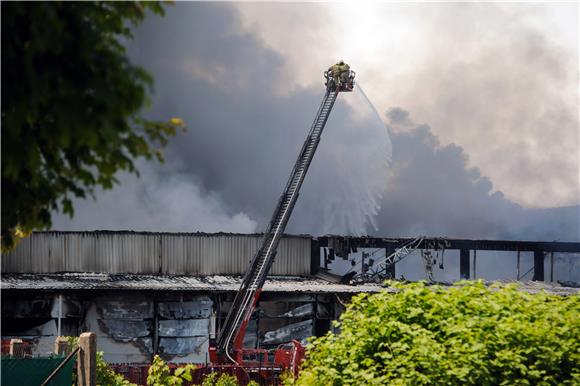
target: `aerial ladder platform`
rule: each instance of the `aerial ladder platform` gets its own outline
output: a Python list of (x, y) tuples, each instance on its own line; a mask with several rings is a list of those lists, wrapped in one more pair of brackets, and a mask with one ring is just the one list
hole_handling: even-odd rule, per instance
[(260, 247), (252, 260), (214, 344), (210, 344), (210, 359), (213, 364), (220, 364), (242, 367), (246, 373), (254, 369), (264, 380), (273, 374), (266, 373), (289, 371), (296, 373), (304, 354), (304, 348), (295, 340), (276, 349), (273, 356), (266, 350), (243, 348), (243, 342), (247, 326), (255, 309), (267, 276), (274, 261), (278, 246), (296, 203), (301, 188), (320, 141), (321, 136), (330, 114), (340, 92), (349, 92), (353, 90), (355, 73), (348, 68), (339, 75), (332, 73), (331, 69), (324, 73), (326, 80), (326, 91), (311, 128), (302, 147), (262, 239)]

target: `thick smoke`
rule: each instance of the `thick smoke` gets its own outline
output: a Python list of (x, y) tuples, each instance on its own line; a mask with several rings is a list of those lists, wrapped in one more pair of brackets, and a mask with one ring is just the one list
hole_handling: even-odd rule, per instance
[(357, 71), (373, 101), (383, 109), (391, 105), (403, 106), (420, 122), (427, 122), (442, 144), (458, 143), (469, 155), (469, 167), (477, 166), (508, 198), (526, 206), (541, 207), (576, 205), (580, 202), (578, 80), (579, 52), (578, 3), (536, 3), (518, 4), (481, 2), (445, 3), (441, 2), (404, 4), (393, 2), (352, 3), (348, 2), (295, 4), (274, 2), (266, 4), (237, 3), (245, 30), (252, 31), (284, 58), (285, 75), (291, 85), (312, 85), (318, 82), (318, 69), (324, 67), (329, 58), (345, 58)]
[(465, 238), (495, 238), (541, 240), (578, 240), (580, 236), (580, 207), (541, 209), (525, 209), (507, 199), (499, 192), (494, 192), (492, 182), (477, 169), (468, 167), (468, 156), (461, 147), (454, 144), (442, 146), (428, 125), (413, 123), (408, 112), (400, 108), (391, 108), (387, 114), (388, 126), (392, 133), (394, 152), (393, 167), (388, 180), (388, 189), (382, 204), (382, 210), (378, 217), (381, 233), (392, 235), (411, 236), (419, 234)]
[[(129, 47), (135, 61), (145, 66), (154, 76), (156, 85), (151, 116), (157, 119), (179, 116), (187, 122), (189, 130), (172, 141), (166, 152), (167, 164), (163, 166), (148, 165), (140, 181), (121, 175), (121, 185), (112, 192), (98, 195), (96, 204), (76, 202), (77, 216), (71, 222), (57, 216), (54, 227), (72, 229), (121, 228), (181, 231), (259, 231), (266, 225), (320, 102), (323, 82), (315, 88), (293, 88), (281, 93), (287, 73), (281, 56), (267, 47), (255, 35), (242, 32), (238, 16), (232, 8), (219, 4), (179, 3), (169, 9), (164, 19), (148, 18)], [(428, 126), (413, 123), (408, 113), (401, 108), (389, 109), (387, 118), (393, 147), (392, 167), (388, 168), (390, 142), (386, 130), (370, 112), (362, 112), (348, 98), (361, 98), (357, 93), (341, 99), (328, 124), (288, 229), (292, 233), (370, 233), (387, 236), (426, 234), (456, 237), (578, 240), (579, 231), (578, 208), (534, 210), (523, 209), (493, 190), (491, 181), (469, 166), (467, 155), (459, 145), (442, 146)]]
[[(174, 142), (167, 152), (168, 158), (184, 166), (182, 173), (198, 176), (205, 187), (221, 194), (228, 205), (249, 214), (263, 227), (269, 218), (318, 108), (323, 91), (323, 78), (316, 90), (302, 89), (297, 92), (281, 95), (275, 91), (280, 84), (282, 65), (280, 57), (265, 47), (251, 35), (240, 34), (238, 22), (232, 9), (211, 5), (196, 5), (168, 15), (168, 20), (156, 22), (170, 23), (174, 28), (149, 25), (139, 33), (132, 51), (139, 62), (149, 64), (156, 77), (157, 84), (154, 115), (171, 113), (185, 119), (191, 129), (188, 135)], [(316, 233), (364, 233), (368, 225), (372, 226), (385, 186), (384, 176), (390, 159), (391, 147), (386, 129), (371, 107), (356, 92), (340, 98), (330, 118), (288, 231)], [(191, 20), (197, 29), (214, 31), (210, 46), (206, 34), (190, 34)], [(146, 50), (138, 42), (148, 42)]]
[(226, 232), (252, 233), (256, 231), (256, 222), (252, 220), (244, 213), (229, 210), (217, 192), (204, 191), (194, 178), (180, 174), (168, 166), (155, 167), (145, 162), (138, 162), (141, 178), (132, 175), (124, 174), (119, 177), (121, 184), (111, 191), (96, 191), (96, 200), (78, 200), (75, 204), (75, 215), (73, 219), (59, 214), (54, 220), (53, 229), (62, 230), (100, 230), (104, 229), (121, 230), (156, 231), (180, 232), (187, 231)]

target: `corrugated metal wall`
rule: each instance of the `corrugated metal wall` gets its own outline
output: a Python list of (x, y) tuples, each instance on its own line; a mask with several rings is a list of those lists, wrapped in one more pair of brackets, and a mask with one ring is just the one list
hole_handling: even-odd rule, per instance
[[(232, 234), (197, 234), (120, 232), (38, 232), (25, 239), (10, 253), (2, 255), (2, 273), (92, 272), (162, 274), (219, 275), (243, 274), (260, 244), (261, 235)], [(271, 275), (310, 275), (310, 252), (311, 238), (307, 236), (285, 236), (280, 243), (276, 260), (271, 271)]]

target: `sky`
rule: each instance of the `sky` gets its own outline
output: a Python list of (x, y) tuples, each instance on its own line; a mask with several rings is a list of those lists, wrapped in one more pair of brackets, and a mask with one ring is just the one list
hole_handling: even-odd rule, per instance
[(176, 136), (165, 150), (166, 164), (138, 162), (142, 177), (120, 174), (120, 186), (108, 192), (97, 191), (96, 200), (76, 200), (73, 220), (55, 213), (52, 228), (63, 230), (122, 229), (159, 231), (256, 232), (265, 228), (324, 93), (322, 72), (335, 61), (343, 58), (356, 72), (359, 87), (350, 95), (341, 95), (331, 116), (288, 227), (289, 233), (412, 236), (420, 234), (453, 237), (580, 241), (580, 185), (578, 97), (578, 3), (180, 3), (169, 6), (165, 17), (150, 16), (135, 31), (135, 40), (126, 43), (131, 59), (151, 72), (155, 80), (151, 107), (145, 114), (152, 119), (184, 118), (189, 130)]

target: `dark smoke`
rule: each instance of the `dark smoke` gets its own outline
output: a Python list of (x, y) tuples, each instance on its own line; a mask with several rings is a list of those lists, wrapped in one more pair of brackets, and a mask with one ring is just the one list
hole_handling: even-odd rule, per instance
[(540, 240), (578, 240), (580, 236), (580, 207), (540, 209), (526, 209), (506, 199), (501, 192), (494, 192), (492, 182), (477, 169), (467, 167), (468, 156), (461, 147), (454, 144), (442, 146), (428, 125), (420, 125), (413, 123), (408, 112), (400, 108), (392, 108), (387, 112), (388, 128), (397, 134), (392, 135), (394, 152), (393, 170), (388, 183), (389, 189), (385, 197), (379, 217), (379, 226), (383, 234), (407, 236), (421, 234), (465, 238), (486, 238)]

